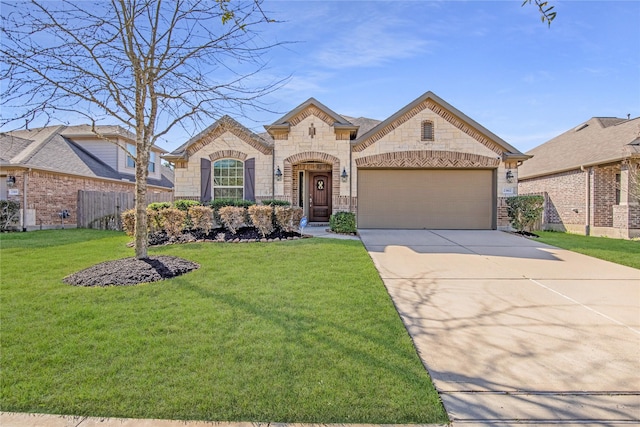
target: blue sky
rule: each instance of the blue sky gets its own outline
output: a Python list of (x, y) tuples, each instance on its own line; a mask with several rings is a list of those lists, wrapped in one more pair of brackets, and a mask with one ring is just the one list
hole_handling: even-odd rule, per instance
[[(522, 151), (526, 151), (594, 116), (638, 117), (640, 111), (640, 1), (550, 1), (558, 14), (550, 28), (542, 23), (534, 6), (521, 7), (521, 0), (483, 1), (289, 1), (267, 0), (264, 7), (272, 17), (284, 22), (267, 26), (263, 37), (296, 42), (272, 51), (269, 69), (264, 77), (291, 75), (289, 83), (269, 98), (270, 107), (283, 114), (313, 96), (339, 114), (383, 120), (425, 92), (433, 92)], [(277, 119), (279, 114), (262, 114), (239, 120), (256, 131)], [(176, 147), (185, 140), (173, 140), (162, 145), (169, 150)]]

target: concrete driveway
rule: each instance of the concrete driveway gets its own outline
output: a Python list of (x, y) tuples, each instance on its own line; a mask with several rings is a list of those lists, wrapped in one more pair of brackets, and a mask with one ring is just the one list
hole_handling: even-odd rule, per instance
[(455, 425), (479, 425), (524, 423), (539, 425), (565, 424), (610, 426), (640, 424), (640, 271), (549, 246), (511, 234), (495, 231), (421, 230), (359, 230), (361, 238), (377, 268)]

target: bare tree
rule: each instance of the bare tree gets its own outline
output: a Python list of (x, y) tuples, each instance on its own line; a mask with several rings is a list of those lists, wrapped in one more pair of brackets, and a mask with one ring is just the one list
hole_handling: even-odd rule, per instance
[(261, 6), (262, 0), (233, 1), (227, 0), (107, 0), (96, 2), (65, 0), (55, 2), (34, 0), (2, 2), (2, 82), (3, 126), (13, 123), (23, 127), (52, 120), (68, 120), (70, 115), (87, 117), (97, 135), (96, 124), (115, 121), (135, 134), (136, 198), (135, 254), (138, 259), (147, 257), (146, 191), (150, 147), (176, 126), (196, 128), (206, 118), (215, 119), (226, 113), (246, 114), (248, 109), (265, 109), (259, 98), (276, 89), (285, 80), (262, 82), (257, 74), (265, 69), (264, 54), (279, 43), (264, 41), (258, 30), (269, 21)]

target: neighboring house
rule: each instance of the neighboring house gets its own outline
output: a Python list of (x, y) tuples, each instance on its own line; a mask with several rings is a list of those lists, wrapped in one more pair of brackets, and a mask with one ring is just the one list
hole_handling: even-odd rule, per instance
[(458, 229), (486, 229), (509, 228), (503, 196), (517, 194), (517, 166), (528, 157), (431, 92), (427, 92), (382, 122), (363, 118), (356, 119), (339, 115), (313, 98), (308, 100), (270, 125), (265, 126), (266, 134), (256, 134), (226, 115), (170, 154), (162, 156), (175, 165), (175, 197), (205, 201), (227, 197), (260, 201), (273, 198), (285, 200), (302, 207), (310, 222), (327, 222), (332, 212), (345, 211), (356, 212), (359, 228)]
[(602, 118), (595, 117), (528, 152), (533, 157), (519, 169), (519, 193), (546, 193), (546, 203), (543, 224), (543, 228), (589, 235), (623, 238), (640, 237), (640, 207), (638, 203), (639, 185), (638, 165), (640, 160), (640, 119)]
[[(103, 138), (96, 136), (89, 125), (73, 126), (60, 125), (28, 130), (13, 131), (0, 134), (0, 199), (9, 199), (20, 203), (21, 209), (20, 226), (25, 229), (47, 228), (59, 226), (61, 222), (59, 213), (66, 209), (71, 216), (65, 220), (66, 226), (75, 225), (78, 194), (78, 190), (110, 192), (134, 192), (135, 180), (135, 163), (124, 147), (135, 153), (135, 136), (119, 126), (98, 126), (97, 130)], [(173, 171), (161, 165), (161, 155), (167, 151), (153, 146), (149, 168), (148, 192), (172, 192)]]

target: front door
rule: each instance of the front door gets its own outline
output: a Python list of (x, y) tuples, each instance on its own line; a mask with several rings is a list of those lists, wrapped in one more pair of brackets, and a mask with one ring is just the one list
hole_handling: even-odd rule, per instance
[(331, 172), (322, 172), (320, 173), (311, 173), (309, 179), (309, 193), (310, 197), (309, 212), (309, 222), (328, 222), (332, 211), (332, 205)]

